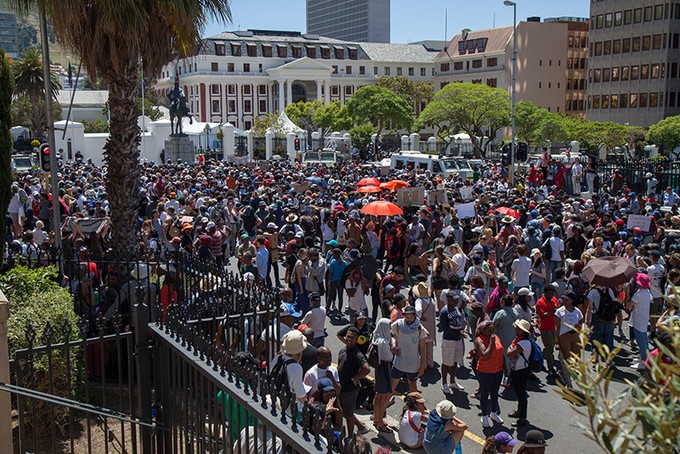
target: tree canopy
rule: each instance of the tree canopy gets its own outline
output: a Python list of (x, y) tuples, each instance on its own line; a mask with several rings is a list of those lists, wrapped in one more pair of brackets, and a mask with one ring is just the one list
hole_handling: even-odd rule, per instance
[(672, 116), (664, 119), (649, 128), (647, 136), (648, 141), (664, 147), (669, 154), (671, 152), (676, 148), (680, 146), (680, 116)]
[(378, 85), (391, 90), (401, 97), (407, 100), (412, 105), (413, 111), (417, 116), (421, 111), (421, 105), (429, 103), (432, 99), (434, 95), (434, 88), (433, 84), (425, 81), (415, 81), (402, 75), (392, 77), (388, 76), (384, 76), (379, 79)]
[(345, 108), (348, 116), (356, 126), (369, 123), (375, 126), (378, 136), (385, 129), (397, 130), (410, 128), (413, 123), (412, 108), (408, 101), (398, 95), (393, 91), (379, 85), (370, 85), (359, 88), (346, 104)]

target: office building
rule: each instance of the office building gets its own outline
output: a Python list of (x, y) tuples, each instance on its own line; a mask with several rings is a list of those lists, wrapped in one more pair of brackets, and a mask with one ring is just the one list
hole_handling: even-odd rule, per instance
[[(575, 114), (582, 114), (585, 110), (586, 99), (585, 74), (586, 69), (587, 19), (569, 18), (546, 19), (543, 23), (539, 18), (530, 18), (517, 24), (517, 61), (516, 96), (517, 102), (527, 100), (552, 112)], [(513, 44), (513, 26), (478, 31), (464, 30), (450, 41), (445, 49), (435, 57), (435, 90), (442, 89), (447, 83), (458, 82), (481, 83), (511, 92)]]
[(390, 43), (390, 0), (306, 0), (306, 13), (307, 33), (320, 35), (341, 40), (357, 42), (369, 42)]
[(16, 18), (16, 14), (8, 11), (0, 11), (0, 45), (6, 54), (15, 60), (18, 56), (18, 30)]
[(599, 121), (609, 121), (647, 127), (668, 116), (680, 114), (680, 80), (679, 76), (680, 50), (680, 3), (655, 0), (591, 0), (591, 15), (589, 37), (588, 84), (588, 98), (587, 119)]

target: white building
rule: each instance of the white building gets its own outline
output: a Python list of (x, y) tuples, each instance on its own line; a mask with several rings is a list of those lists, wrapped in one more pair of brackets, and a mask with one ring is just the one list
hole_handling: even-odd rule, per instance
[(434, 59), (439, 49), (429, 49), (421, 44), (354, 43), (297, 32), (249, 30), (223, 33), (206, 39), (197, 54), (168, 65), (163, 70), (155, 88), (166, 95), (173, 86), (175, 74), (177, 74), (192, 111), (198, 121), (219, 123), (228, 122), (243, 130), (249, 130), (258, 116), (279, 110), (294, 102), (322, 99), (328, 102), (339, 100), (344, 103), (362, 86), (374, 83), (382, 76), (404, 75), (412, 79), (432, 82), (434, 70)]

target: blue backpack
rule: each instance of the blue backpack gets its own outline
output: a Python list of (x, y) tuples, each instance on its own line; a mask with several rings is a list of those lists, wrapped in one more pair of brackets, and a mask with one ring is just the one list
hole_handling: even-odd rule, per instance
[(541, 372), (544, 368), (544, 357), (542, 351), (540, 347), (533, 339), (529, 339), (531, 346), (531, 352), (528, 360), (522, 351), (523, 358), (529, 363), (529, 367), (532, 372)]

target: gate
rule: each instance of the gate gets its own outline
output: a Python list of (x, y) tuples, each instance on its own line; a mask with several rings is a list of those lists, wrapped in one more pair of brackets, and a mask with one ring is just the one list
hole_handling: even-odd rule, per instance
[(247, 140), (248, 140), (247, 136), (235, 136), (235, 155), (241, 157), (246, 156), (247, 154)]
[(254, 137), (253, 140), (254, 160), (261, 160), (265, 159), (266, 155), (266, 142), (264, 137)]

